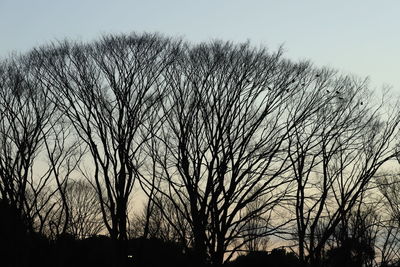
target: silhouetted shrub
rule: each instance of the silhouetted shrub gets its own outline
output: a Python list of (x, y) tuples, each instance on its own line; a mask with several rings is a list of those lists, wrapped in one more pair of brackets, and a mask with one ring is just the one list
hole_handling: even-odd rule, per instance
[(17, 267), (34, 266), (48, 266), (44, 260), (43, 260), (49, 248), (48, 241), (43, 237), (38, 234), (29, 231), (30, 228), (27, 222), (16, 208), (11, 206), (6, 202), (0, 199), (0, 250), (1, 266), (13, 266)]
[(127, 258), (129, 254), (130, 256), (129, 261), (133, 263), (135, 267), (136, 266), (180, 266), (193, 266), (193, 263), (190, 262), (190, 257), (183, 253), (183, 248), (176, 243), (172, 242), (168, 242), (158, 239), (154, 238), (148, 239), (139, 238), (137, 239), (133, 239), (128, 242), (128, 253)]
[(342, 246), (332, 249), (327, 252), (327, 265), (333, 267), (337, 266), (344, 267), (360, 267), (364, 266), (364, 263), (368, 262), (374, 259), (375, 255), (374, 248), (370, 245), (365, 242), (355, 239), (349, 238), (343, 242)]
[(297, 257), (294, 253), (289, 253), (283, 249), (274, 249), (269, 253), (265, 251), (259, 251), (249, 252), (248, 254), (240, 256), (234, 261), (228, 264), (229, 266), (240, 267), (251, 266), (258, 267), (256, 266), (271, 267), (294, 267), (299, 266), (299, 261)]

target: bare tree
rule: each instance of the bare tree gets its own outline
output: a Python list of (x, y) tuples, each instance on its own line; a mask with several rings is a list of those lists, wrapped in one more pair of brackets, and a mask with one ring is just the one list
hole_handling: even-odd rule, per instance
[(42, 57), (43, 81), (54, 90), (58, 108), (63, 112), (73, 126), (76, 133), (88, 148), (92, 167), (87, 169), (83, 173), (96, 187), (105, 225), (112, 238), (122, 240), (127, 239), (127, 220), (128, 200), (130, 196), (142, 162), (141, 148), (143, 143), (148, 137), (146, 125), (157, 111), (157, 103), (161, 100), (163, 90), (161, 74), (174, 58), (174, 43), (167, 39), (156, 35), (149, 35), (109, 36), (93, 44), (87, 45), (72, 44), (67, 42), (35, 51)]
[(384, 204), (379, 210), (383, 218), (379, 235), (377, 239), (377, 249), (379, 252), (380, 262), (381, 266), (390, 266), (398, 263), (400, 259), (400, 200), (399, 196), (400, 184), (398, 174), (389, 173), (383, 175), (377, 176), (377, 182), (379, 191), (383, 197), (379, 201)]
[(56, 121), (55, 108), (49, 97), (49, 92), (38, 80), (34, 69), (35, 59), (28, 55), (24, 56), (11, 58), (0, 65), (0, 193), (0, 198), (17, 210), (31, 228), (31, 232), (35, 229), (35, 224), (39, 224), (37, 230), (41, 231), (45, 222), (46, 215), (45, 208), (56, 190), (49, 190), (49, 185), (52, 180), (52, 173), (50, 168), (43, 168), (42, 154), (41, 153), (47, 138), (51, 135), (51, 129)]
[(86, 238), (100, 233), (104, 227), (104, 225), (101, 214), (100, 204), (98, 200), (98, 196), (96, 191), (91, 184), (84, 180), (74, 181), (68, 183), (66, 190), (66, 196), (68, 204), (70, 218), (68, 224), (68, 230), (67, 232), (78, 238)]
[(245, 241), (244, 246), (246, 252), (263, 251), (267, 250), (270, 237), (265, 234), (269, 232), (267, 228), (270, 226), (270, 222), (275, 214), (271, 212), (265, 214), (261, 214), (255, 211), (263, 204), (264, 200), (260, 198), (255, 201), (249, 204), (246, 208), (246, 213), (250, 215), (249, 220), (245, 222), (244, 228), (246, 229), (242, 235)]
[[(313, 79), (311, 66), (307, 63), (294, 64), (281, 58), (281, 50), (274, 54), (267, 53), (265, 49), (254, 49), (247, 44), (235, 45), (219, 42), (187, 47), (166, 74), (170, 93), (164, 104), (165, 122), (162, 129), (155, 133), (161, 141), (156, 150), (152, 151), (157, 164), (156, 170), (161, 183), (157, 189), (159, 194), (164, 194), (173, 204), (180, 216), (189, 222), (194, 237), (194, 250), (198, 253), (197, 257), (215, 264), (219, 264), (230, 259), (251, 237), (242, 238), (248, 233), (247, 223), (256, 217), (283, 206), (285, 197), (291, 178), (286, 175), (289, 166), (287, 150), (288, 134), (295, 125), (301, 124), (308, 115), (314, 113), (322, 104), (317, 90), (307, 92), (303, 83), (306, 78)], [(288, 220), (284, 220), (264, 228), (263, 236), (274, 233), (279, 226), (285, 224)], [(265, 201), (251, 212), (246, 208), (261, 197)], [(297, 102), (297, 107), (288, 106), (288, 102)], [(237, 239), (245, 241), (237, 243)]]
[[(170, 242), (174, 242), (181, 245), (185, 249), (189, 249), (192, 241), (190, 227), (187, 222), (187, 221), (177, 214), (175, 208), (168, 198), (164, 197), (154, 197), (152, 201), (148, 201), (141, 212), (137, 214), (131, 224), (131, 237), (142, 238), (155, 238)], [(151, 204), (151, 208), (147, 206)]]
[(308, 118), (308, 122), (294, 127), (290, 137), (290, 157), (294, 176), (296, 180), (295, 207), (299, 253), (300, 260), (305, 264), (308, 260), (315, 266), (320, 265), (321, 255), (327, 242), (341, 221), (345, 220), (348, 214), (358, 202), (363, 193), (367, 190), (371, 180), (382, 165), (395, 157), (394, 143), (399, 123), (399, 115), (395, 109), (387, 110), (385, 104), (387, 100), (385, 95), (378, 104), (372, 100), (366, 81), (359, 81), (350, 77), (339, 77), (330, 81), (324, 91), (327, 104), (316, 113)]

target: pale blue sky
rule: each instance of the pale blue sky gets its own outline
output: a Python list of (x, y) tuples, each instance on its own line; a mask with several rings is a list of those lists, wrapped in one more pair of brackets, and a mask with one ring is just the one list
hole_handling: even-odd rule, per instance
[(146, 0), (19, 0), (0, 0), (0, 57), (5, 57), (13, 51), (23, 52), (35, 46), (66, 38), (82, 40), (92, 40), (104, 33), (121, 33), (155, 31), (173, 36), (181, 36), (191, 41), (205, 41), (216, 38), (238, 42), (249, 40), (255, 45), (265, 45), (273, 50), (283, 43), (285, 48), (287, 57), (293, 59), (310, 59), (318, 66), (327, 65), (348, 73), (353, 73), (363, 77), (369, 75), (375, 85), (391, 84), (396, 91), (400, 93), (400, 0), (394, 0), (258, 0), (160, 0), (156, 1)]

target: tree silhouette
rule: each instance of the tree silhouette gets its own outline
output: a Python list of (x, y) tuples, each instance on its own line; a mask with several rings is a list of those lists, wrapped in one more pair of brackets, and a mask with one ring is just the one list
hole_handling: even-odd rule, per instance
[(36, 58), (26, 55), (19, 57), (14, 57), (2, 63), (0, 67), (0, 112), (1, 116), (0, 131), (0, 199), (6, 202), (16, 209), (27, 221), (31, 231), (36, 230), (40, 232), (44, 229), (48, 215), (51, 209), (51, 199), (59, 188), (55, 188), (49, 185), (56, 178), (58, 186), (65, 177), (55, 177), (55, 172), (51, 164), (39, 164), (42, 157), (52, 158), (57, 163), (58, 167), (65, 165), (66, 158), (62, 151), (57, 151), (56, 147), (48, 147), (51, 139), (55, 139), (54, 130), (59, 124), (60, 115), (52, 101), (49, 95), (49, 89), (42, 85), (35, 68)]
[[(0, 209), (7, 217), (0, 230), (12, 244), (9, 248), (0, 240), (5, 253), (9, 250), (14, 265), (29, 266), (27, 256), (48, 254), (41, 264), (52, 266), (58, 258), (60, 266), (114, 265), (121, 266), (169, 263), (204, 266), (263, 264), (279, 266), (395, 265), (399, 258), (399, 208), (397, 178), (386, 174), (400, 154), (398, 141), (400, 117), (397, 100), (386, 92), (379, 94), (371, 91), (367, 81), (326, 68), (316, 68), (308, 61), (294, 62), (283, 58), (281, 49), (273, 53), (250, 45), (219, 41), (195, 44), (154, 34), (131, 34), (127, 35), (108, 35), (97, 41), (88, 43), (65, 41), (37, 48), (24, 55), (10, 57), (0, 63)], [(282, 249), (266, 250), (277, 247), (278, 242), (298, 253), (298, 257)], [(17, 253), (15, 249), (18, 244), (32, 252)], [(149, 257), (151, 249), (157, 250), (159, 257)], [(98, 237), (105, 230), (109, 236)], [(46, 234), (46, 240), (35, 233)], [(34, 263), (43, 258), (34, 256)]]
[(79, 136), (87, 145), (92, 163), (93, 169), (84, 174), (89, 178), (93, 177), (98, 192), (105, 225), (113, 239), (126, 239), (127, 204), (143, 158), (140, 155), (141, 144), (147, 139), (145, 124), (156, 110), (155, 106), (162, 95), (162, 89), (160, 85), (160, 73), (171, 61), (173, 54), (170, 50), (170, 42), (155, 35), (146, 35), (140, 36), (132, 35), (130, 36), (112, 36), (106, 37), (92, 45), (81, 45), (65, 43), (42, 49), (38, 52), (43, 59), (42, 67), (44, 71), (43, 80), (52, 87), (57, 98), (58, 108), (63, 111)]
[[(294, 126), (290, 139), (292, 144), (289, 148), (293, 174), (296, 180), (295, 197), (296, 234), (298, 241), (300, 259), (304, 264), (308, 261), (315, 266), (319, 265), (327, 242), (334, 232), (337, 226), (344, 220), (358, 202), (371, 183), (372, 179), (380, 167), (387, 162), (393, 159), (396, 154), (394, 149), (399, 123), (399, 113), (395, 108), (387, 111), (384, 105), (385, 96), (376, 104), (370, 99), (370, 104), (360, 106), (360, 97), (367, 103), (369, 94), (367, 84), (363, 81), (359, 82), (348, 77), (341, 77), (337, 79), (331, 79), (327, 86), (332, 91), (340, 87), (340, 94), (346, 97), (338, 102), (331, 94), (326, 97), (326, 104), (315, 115), (307, 118), (308, 123)], [(386, 111), (385, 119), (380, 115)], [(330, 77), (333, 73), (327, 73)]]
[(103, 221), (102, 221), (100, 205), (97, 198), (97, 193), (91, 184), (84, 180), (79, 180), (77, 181), (73, 181), (68, 184), (66, 190), (66, 196), (68, 204), (70, 216), (67, 232), (77, 238), (83, 239), (100, 234), (104, 227)]
[[(309, 115), (315, 113), (324, 102), (319, 99), (321, 86), (317, 85), (314, 90), (308, 91), (301, 85), (304, 80), (311, 79), (314, 74), (308, 63), (295, 64), (281, 59), (281, 50), (274, 54), (269, 54), (263, 49), (253, 49), (248, 44), (236, 45), (219, 41), (186, 48), (166, 74), (170, 93), (163, 103), (165, 122), (162, 128), (153, 134), (161, 140), (159, 147), (150, 153), (157, 164), (156, 168), (160, 181), (158, 192), (168, 197), (181, 217), (188, 221), (193, 232), (194, 246), (199, 258), (217, 264), (230, 259), (241, 246), (257, 237), (248, 234), (247, 223), (260, 215), (272, 212), (284, 204), (288, 186), (291, 180), (286, 174), (289, 168), (287, 147), (289, 134), (295, 125), (302, 124)], [(288, 221), (276, 221), (274, 226), (271, 219), (270, 227), (264, 227), (264, 232), (259, 234), (263, 236), (274, 233), (279, 225), (284, 225)], [(257, 201), (260, 196), (263, 203), (249, 213), (248, 206)], [(297, 103), (292, 107), (289, 102)]]

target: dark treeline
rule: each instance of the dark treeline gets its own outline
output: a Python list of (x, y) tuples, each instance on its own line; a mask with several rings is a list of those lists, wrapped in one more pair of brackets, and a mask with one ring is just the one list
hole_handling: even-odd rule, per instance
[(341, 74), (332, 69), (315, 67), (309, 61), (295, 62), (283, 58), (282, 49), (274, 52), (244, 44), (219, 41), (196, 44), (155, 34), (108, 35), (92, 43), (61, 42), (34, 49), (23, 55), (11, 56), (0, 63), (0, 168), (1, 258), (6, 266), (159, 266), (167, 265), (290, 266), (400, 266), (400, 178), (397, 173), (400, 117), (398, 101), (387, 89), (379, 93), (371, 90), (367, 79)]

